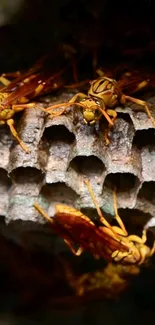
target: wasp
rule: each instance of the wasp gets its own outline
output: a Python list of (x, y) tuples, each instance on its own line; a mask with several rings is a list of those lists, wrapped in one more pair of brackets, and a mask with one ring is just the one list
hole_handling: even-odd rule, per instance
[[(23, 150), (27, 153), (29, 153), (29, 149), (27, 147), (23, 142), (19, 136), (14, 126), (14, 115), (18, 112), (25, 110), (25, 109), (35, 107), (36, 104), (29, 101), (39, 96), (58, 89), (64, 86), (64, 80), (62, 77), (63, 74), (71, 64), (73, 68), (73, 77), (75, 73), (75, 66), (73, 61), (75, 52), (73, 48), (69, 46), (61, 46), (58, 50), (51, 54), (46, 55), (35, 63), (33, 67), (29, 69), (26, 73), (21, 73), (18, 71), (14, 73), (3, 74), (0, 78), (0, 82), (5, 86), (0, 89), (0, 125), (8, 124), (11, 132), (14, 137), (19, 143)], [(9, 77), (12, 81), (8, 80)]]
[(151, 85), (150, 79), (143, 79), (135, 77), (130, 73), (126, 72), (119, 81), (105, 76), (105, 73), (100, 69), (96, 70), (99, 76), (100, 77), (90, 82), (90, 87), (87, 94), (82, 93), (78, 93), (73, 96), (68, 103), (63, 103), (49, 107), (46, 111), (51, 112), (51, 117), (54, 117), (54, 114), (52, 110), (63, 106), (65, 107), (59, 112), (59, 115), (63, 114), (69, 106), (74, 105), (78, 106), (82, 108), (83, 118), (85, 123), (90, 125), (94, 124), (101, 119), (103, 115), (108, 122), (109, 126), (108, 130), (105, 136), (107, 146), (110, 143), (108, 135), (111, 129), (114, 125), (117, 117), (117, 113), (115, 109), (119, 103), (125, 105), (128, 101), (136, 104), (140, 106), (145, 110), (153, 125), (155, 126), (155, 120), (152, 115), (146, 101), (132, 97), (123, 93), (123, 88), (127, 91), (132, 93), (136, 93)]
[[(109, 222), (104, 217), (96, 199), (89, 181), (86, 178), (85, 183), (87, 185), (88, 189), (98, 213), (100, 225), (96, 227), (95, 223), (80, 211), (65, 205), (56, 204), (55, 209), (55, 214), (53, 218), (50, 218), (46, 212), (36, 203), (34, 203), (34, 207), (39, 211), (42, 216), (50, 222), (54, 231), (61, 237), (62, 237), (74, 255), (79, 256), (85, 250), (92, 254), (96, 259), (104, 258), (110, 261), (125, 264), (142, 264), (155, 253), (155, 240), (152, 248), (150, 248), (146, 245), (147, 237), (146, 229), (143, 230), (142, 237), (135, 235), (129, 235), (122, 220), (121, 219), (118, 213), (116, 195), (116, 190), (114, 190), (114, 202), (115, 218), (119, 226), (111, 226)], [(79, 248), (75, 251), (74, 245), (78, 244)]]

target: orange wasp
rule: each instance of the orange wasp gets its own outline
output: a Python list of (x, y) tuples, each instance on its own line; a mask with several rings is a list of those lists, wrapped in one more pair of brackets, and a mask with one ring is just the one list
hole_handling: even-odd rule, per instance
[[(16, 139), (19, 143), (23, 150), (28, 153), (30, 151), (20, 138), (14, 126), (14, 117), (15, 113), (23, 110), (27, 108), (31, 108), (35, 106), (35, 103), (29, 103), (31, 99), (35, 98), (48, 92), (56, 90), (64, 85), (65, 81), (63, 80), (62, 75), (67, 69), (71, 64), (73, 67), (73, 75), (75, 75), (75, 60), (74, 56), (75, 52), (70, 46), (59, 47), (61, 48), (56, 52), (45, 56), (41, 59), (30, 69), (25, 73), (20, 73), (20, 72), (4, 74), (0, 78), (0, 82), (6, 86), (0, 90), (0, 125), (7, 124), (9, 127), (12, 134)], [(13, 78), (16, 79), (11, 82), (5, 77)]]
[[(114, 201), (115, 217), (119, 226), (111, 226), (107, 220), (105, 219), (97, 202), (90, 184), (88, 180), (84, 180), (87, 186), (98, 213), (100, 225), (96, 227), (95, 223), (80, 211), (65, 205), (57, 204), (55, 207), (55, 214), (53, 218), (50, 218), (36, 202), (34, 206), (42, 215), (46, 219), (51, 223), (53, 229), (59, 236), (63, 238), (65, 242), (69, 247), (73, 254), (79, 256), (85, 250), (92, 254), (96, 258), (103, 258), (124, 264), (141, 264), (154, 254), (155, 250), (155, 242), (152, 248), (150, 248), (145, 244), (147, 239), (146, 229), (143, 230), (142, 237), (139, 237), (135, 235), (129, 235), (119, 215), (118, 215), (116, 199), (116, 193), (114, 190)], [(80, 245), (77, 250), (73, 249), (75, 244)]]
[[(128, 101), (136, 104), (140, 106), (145, 111), (155, 127), (155, 120), (151, 113), (146, 101), (132, 97), (123, 93), (124, 92), (131, 94), (137, 93), (143, 89), (150, 88), (154, 86), (153, 79), (154, 78), (150, 79), (137, 74), (135, 75), (129, 72), (124, 73), (118, 82), (117, 80), (107, 77), (101, 69), (98, 69), (97, 72), (100, 77), (90, 82), (90, 87), (87, 94), (82, 93), (78, 93), (71, 98), (69, 102), (53, 105), (47, 108), (46, 111), (50, 113), (52, 117), (63, 114), (69, 106), (75, 105), (82, 108), (83, 119), (86, 124), (90, 125), (94, 124), (101, 119), (103, 115), (108, 122), (109, 126), (108, 131), (105, 136), (106, 144), (109, 144), (108, 134), (110, 130), (114, 125), (117, 117), (117, 113), (115, 109), (119, 104), (125, 105)], [(62, 107), (63, 107), (59, 113), (55, 114), (53, 110)]]

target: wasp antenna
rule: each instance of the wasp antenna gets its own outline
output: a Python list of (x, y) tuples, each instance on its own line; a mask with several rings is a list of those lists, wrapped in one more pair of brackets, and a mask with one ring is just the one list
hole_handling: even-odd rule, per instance
[(110, 117), (109, 116), (104, 109), (103, 109), (98, 105), (96, 105), (97, 107), (102, 113), (111, 126), (115, 125), (114, 124)]

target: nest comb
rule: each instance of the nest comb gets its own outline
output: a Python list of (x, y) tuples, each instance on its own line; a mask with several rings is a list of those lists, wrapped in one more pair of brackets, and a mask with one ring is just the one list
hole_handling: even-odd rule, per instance
[[(24, 242), (31, 242), (31, 237), (37, 241), (42, 246), (48, 246), (51, 239), (51, 231), (48, 225), (44, 226), (44, 220), (32, 206), (35, 200), (52, 216), (55, 203), (64, 203), (78, 208), (95, 216), (95, 208), (83, 180), (84, 175), (89, 178), (100, 206), (107, 215), (114, 215), (112, 191), (115, 185), (117, 189), (117, 198), (120, 215), (130, 224), (144, 226), (148, 221), (150, 226), (154, 224), (155, 204), (155, 130), (145, 112), (135, 112), (131, 106), (123, 108), (117, 106), (118, 117), (110, 135), (111, 141), (109, 146), (105, 146), (103, 127), (85, 125), (80, 117), (76, 123), (73, 107), (69, 109), (69, 113), (50, 119), (37, 107), (25, 111), (17, 123), (17, 128), (21, 138), (30, 149), (32, 153), (26, 154), (12, 137), (7, 126), (1, 128), (0, 151), (0, 200), (1, 232), (7, 235), (11, 228), (9, 235), (20, 238), (21, 233), (29, 233), (29, 240)], [(54, 99), (60, 102), (64, 102), (64, 98), (71, 98), (73, 94), (64, 92)], [(155, 97), (147, 99), (151, 104), (155, 103)], [(46, 239), (40, 240), (40, 235), (44, 235), (46, 231)]]

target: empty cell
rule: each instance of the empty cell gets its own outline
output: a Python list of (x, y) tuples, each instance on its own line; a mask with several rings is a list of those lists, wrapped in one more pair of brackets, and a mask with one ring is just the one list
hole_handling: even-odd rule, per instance
[(70, 144), (74, 142), (75, 138), (74, 134), (67, 129), (64, 125), (53, 125), (53, 126), (46, 128), (44, 132), (42, 140), (45, 141), (43, 140), (50, 142), (58, 141), (65, 142)]
[(155, 203), (155, 182), (153, 181), (149, 181), (151, 182), (144, 182), (140, 190), (139, 189), (138, 198), (147, 200), (153, 203)]
[(138, 178), (134, 175), (130, 173), (111, 173), (107, 175), (105, 179), (104, 186), (105, 187), (113, 190), (116, 186), (117, 192), (121, 192), (130, 191), (135, 188), (136, 185), (138, 181)]
[(147, 130), (140, 130), (136, 131), (133, 141), (133, 146), (134, 144), (137, 148), (142, 149), (144, 147), (152, 145), (154, 146), (155, 142), (155, 129), (149, 129)]
[(7, 125), (2, 126), (1, 124), (0, 129), (0, 135), (1, 133), (0, 142), (0, 148), (3, 147), (5, 148), (10, 147), (11, 143), (12, 145), (12, 140), (13, 138), (10, 132), (9, 127), (5, 126)]
[(10, 176), (15, 183), (21, 184), (38, 183), (42, 182), (44, 176), (43, 175), (41, 171), (35, 168), (27, 167), (21, 167), (17, 168), (13, 171), (10, 174)]
[(145, 225), (152, 217), (149, 213), (145, 213), (142, 211), (138, 209), (130, 209), (128, 208), (124, 209), (120, 208), (119, 210), (118, 208), (118, 212), (121, 218), (124, 222), (127, 227), (127, 229), (129, 229), (133, 231), (135, 231), (140, 228), (142, 232), (142, 230)]
[(0, 168), (0, 214), (1, 216), (5, 216), (6, 215), (8, 206), (9, 198), (10, 189), (12, 184), (11, 180), (7, 175), (7, 171), (2, 168)]
[(69, 167), (73, 169), (78, 173), (86, 175), (94, 175), (98, 176), (102, 174), (105, 169), (105, 167), (102, 161), (97, 157), (93, 155), (87, 157), (85, 156), (78, 156), (73, 159), (70, 163)]
[(5, 169), (1, 168), (0, 169), (0, 185), (1, 187), (5, 187), (6, 189), (6, 190), (10, 188), (12, 183), (11, 180), (10, 176), (9, 178), (7, 172)]
[(61, 182), (65, 181), (66, 176), (66, 172), (68, 165), (68, 156), (69, 156), (72, 145), (75, 139), (74, 135), (64, 126), (60, 125), (56, 126), (53, 126), (49, 128), (47, 128), (44, 134), (44, 139), (46, 144), (49, 143), (48, 152), (49, 150), (48, 157), (48, 162), (46, 166), (46, 183), (55, 183), (60, 181)]
[(64, 183), (65, 182), (58, 182), (56, 183), (43, 186), (41, 191), (40, 196), (44, 198), (51, 206), (56, 203), (60, 203), (69, 205), (73, 205), (77, 198), (77, 195), (75, 191)]
[[(101, 225), (101, 224), (98, 213), (96, 209), (97, 208), (83, 208), (82, 207), (81, 212), (90, 218), (90, 220), (92, 220), (95, 224), (96, 225), (98, 226)], [(109, 221), (107, 222), (111, 222), (112, 220), (112, 216), (109, 214), (105, 212), (101, 209), (103, 215), (106, 219), (107, 220)]]
[(118, 114), (118, 118), (119, 118), (127, 122), (128, 124), (129, 122), (132, 126), (133, 128), (133, 123), (130, 116), (128, 112), (126, 112), (124, 108), (121, 108), (121, 113), (119, 110), (119, 108), (117, 109), (116, 110)]

